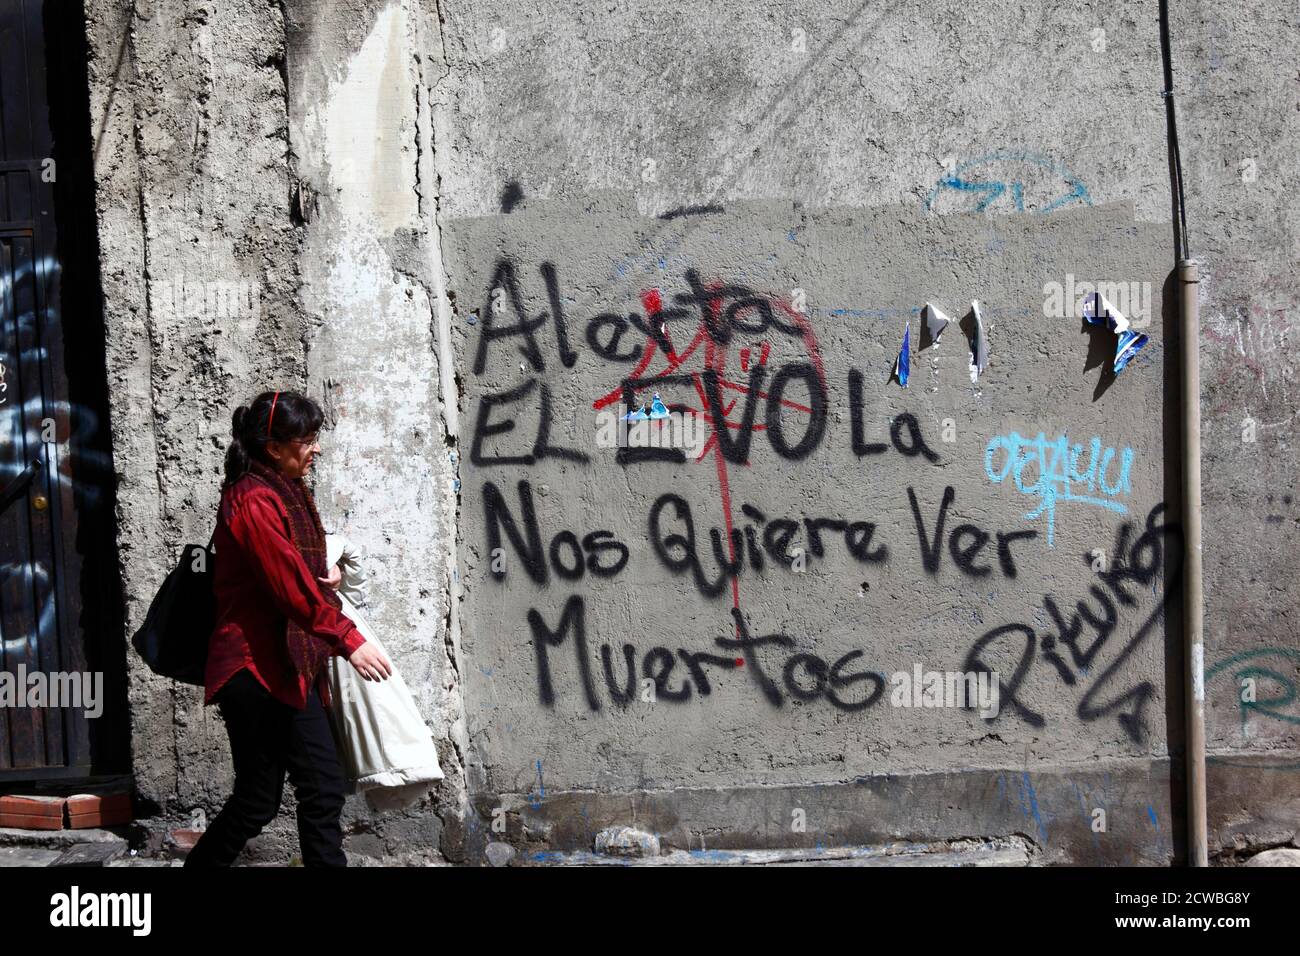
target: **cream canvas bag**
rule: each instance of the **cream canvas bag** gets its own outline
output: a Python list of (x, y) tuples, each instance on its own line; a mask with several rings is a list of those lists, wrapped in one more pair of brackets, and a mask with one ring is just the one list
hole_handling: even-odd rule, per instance
[[(330, 688), (334, 704), (329, 711), (341, 763), (352, 792), (364, 792), (373, 810), (401, 809), (418, 801), (444, 775), (440, 768), (434, 740), (395, 664), (390, 678), (379, 682), (362, 679), (345, 659), (332, 655), (328, 662)], [(341, 535), (326, 535), (327, 567), (338, 564), (343, 577), (337, 592), (345, 615), (354, 622), (363, 637), (389, 656), (357, 608), (365, 604), (369, 584), (361, 570), (361, 552)]]

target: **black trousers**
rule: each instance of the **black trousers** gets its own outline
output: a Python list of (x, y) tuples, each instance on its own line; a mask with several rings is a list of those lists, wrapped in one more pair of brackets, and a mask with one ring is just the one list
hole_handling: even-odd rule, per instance
[(215, 699), (227, 727), (235, 772), (234, 792), (185, 859), (185, 866), (230, 866), (248, 841), (273, 820), (279, 811), (286, 771), (297, 798), (297, 827), (304, 866), (347, 866), (339, 820), (344, 802), (344, 779), (327, 716), (314, 686), (302, 712), (276, 700), (247, 669), (239, 671), (217, 694)]

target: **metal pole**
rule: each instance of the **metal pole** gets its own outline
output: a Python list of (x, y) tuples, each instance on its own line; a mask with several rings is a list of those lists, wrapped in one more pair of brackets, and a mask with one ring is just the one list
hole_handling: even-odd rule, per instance
[(1201, 482), (1198, 267), (1194, 260), (1183, 259), (1178, 262), (1177, 273), (1179, 294), (1182, 373), (1183, 516), (1185, 555), (1183, 567), (1186, 742), (1186, 769), (1188, 793), (1188, 863), (1196, 868), (1208, 866), (1207, 836), (1204, 704), (1203, 584), (1202, 571)]

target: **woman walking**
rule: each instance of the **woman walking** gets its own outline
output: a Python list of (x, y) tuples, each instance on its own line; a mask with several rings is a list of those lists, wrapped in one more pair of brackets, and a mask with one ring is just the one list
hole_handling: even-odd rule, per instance
[(246, 843), (277, 816), (287, 772), (297, 797), (297, 826), (305, 866), (346, 866), (339, 819), (344, 801), (344, 780), (321, 694), (329, 655), (343, 656), (365, 680), (386, 680), (392, 672), (391, 664), (342, 612), (334, 590), (341, 576), (338, 567), (326, 569), (324, 532), (305, 477), (320, 450), (316, 439), (324, 417), (317, 403), (292, 391), (266, 392), (235, 412), (214, 542), (216, 617), (205, 673), (205, 704), (217, 703), (228, 732), (235, 773), (234, 792), (186, 858), (185, 866), (230, 866)]

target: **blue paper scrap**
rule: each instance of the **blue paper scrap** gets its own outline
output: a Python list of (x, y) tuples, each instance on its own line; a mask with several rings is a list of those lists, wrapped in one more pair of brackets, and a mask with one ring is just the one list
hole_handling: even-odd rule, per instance
[(910, 373), (910, 320), (905, 327), (904, 339), (894, 367), (894, 372), (901, 386), (907, 387)]
[(1149, 339), (1145, 334), (1133, 331), (1127, 318), (1110, 304), (1108, 300), (1098, 292), (1093, 292), (1090, 296), (1086, 297), (1082, 315), (1089, 324), (1105, 324), (1118, 338), (1113, 364), (1113, 371), (1117, 374), (1123, 370), (1131, 359), (1148, 343)]

